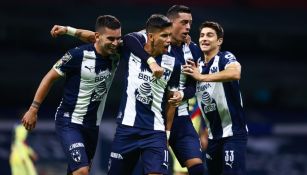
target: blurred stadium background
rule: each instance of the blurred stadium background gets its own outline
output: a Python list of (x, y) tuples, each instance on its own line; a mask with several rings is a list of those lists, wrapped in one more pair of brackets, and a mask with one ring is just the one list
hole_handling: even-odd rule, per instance
[[(0, 80), (1, 84), (0, 117), (0, 175), (10, 175), (10, 168), (8, 163), (13, 125), (18, 122), (30, 104), (41, 79), (56, 61), (65, 51), (82, 43), (76, 39), (68, 37), (51, 38), (49, 31), (54, 24), (68, 25), (93, 30), (97, 15), (112, 14), (121, 20), (124, 34), (142, 29), (147, 18), (153, 13), (165, 13), (172, 4), (183, 4), (192, 8), (193, 22), (191, 34), (193, 40), (198, 41), (198, 27), (204, 20), (213, 20), (223, 24), (225, 31), (224, 43), (222, 49), (232, 51), (242, 64), (242, 78), (240, 82), (247, 116), (250, 133), (248, 145), (247, 167), (249, 175), (307, 175), (307, 169), (307, 99), (307, 68), (306, 52), (307, 30), (307, 1), (301, 0), (193, 0), (186, 1), (180, 0), (171, 1), (161, 0), (113, 0), (109, 1), (99, 0), (76, 1), (70, 0), (63, 1), (57, 0), (31, 0), (25, 1), (12, 0), (0, 2), (0, 43), (1, 49)], [(59, 143), (54, 134), (54, 114), (61, 97), (63, 81), (56, 83), (40, 109), (38, 127), (29, 135), (28, 142), (36, 151), (40, 158), (36, 165), (41, 175), (65, 174), (66, 166), (63, 154)], [(101, 135), (92, 174), (105, 174), (110, 146), (115, 127), (114, 119), (120, 98), (118, 92), (121, 88), (119, 84), (120, 79), (117, 75), (109, 94), (107, 106), (100, 130)]]

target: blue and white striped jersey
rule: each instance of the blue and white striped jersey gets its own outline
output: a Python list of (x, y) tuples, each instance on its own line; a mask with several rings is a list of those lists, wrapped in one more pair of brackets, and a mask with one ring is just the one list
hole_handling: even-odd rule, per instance
[(125, 41), (127, 41), (126, 37), (141, 38), (141, 43), (145, 43), (146, 38), (140, 33), (130, 33), (124, 37), (124, 45), (120, 64), (126, 65), (125, 72), (124, 93), (122, 99), (121, 104), (117, 118), (118, 123), (121, 124), (134, 127), (147, 129), (165, 131), (165, 109), (167, 101), (167, 94), (168, 90), (173, 91), (178, 90), (180, 73), (180, 64), (171, 54), (166, 54), (156, 57), (156, 62), (164, 69), (164, 73), (162, 77), (158, 79), (154, 78), (150, 69), (145, 60), (138, 57), (133, 54), (131, 49), (126, 45)]
[[(193, 41), (189, 44), (183, 43), (181, 46), (171, 45), (169, 50), (169, 54), (173, 56), (179, 61), (181, 65), (185, 65), (188, 59), (194, 60), (195, 64), (202, 56), (202, 52), (198, 46)], [(188, 104), (188, 99), (194, 97), (195, 93), (195, 87), (196, 81), (192, 78), (182, 73), (180, 76), (180, 81), (179, 90), (182, 90), (184, 94), (184, 97), (181, 103), (176, 110), (176, 116), (184, 116), (189, 115)], [(138, 32), (138, 33), (143, 35), (131, 36), (130, 35), (129, 39), (125, 38), (124, 39), (131, 47), (128, 46), (129, 48), (135, 55), (143, 60), (147, 60), (149, 58), (149, 54), (147, 53), (143, 50), (136, 50), (137, 47), (145, 44), (146, 40), (146, 37), (144, 29), (143, 31)]]
[(118, 54), (107, 57), (103, 57), (97, 53), (93, 44), (89, 44), (69, 50), (53, 67), (60, 75), (65, 76), (65, 81), (63, 97), (61, 102), (57, 110), (56, 117), (70, 117), (72, 123), (80, 124), (86, 126), (99, 126), (105, 106), (106, 97), (110, 87), (119, 58)]
[[(190, 44), (183, 43), (181, 46), (171, 45), (170, 55), (171, 54), (173, 55), (180, 61), (181, 65), (185, 65), (189, 59), (195, 61), (193, 62), (197, 62), (197, 60), (201, 59), (202, 55), (202, 53), (200, 49), (195, 43), (191, 42)], [(195, 85), (196, 83), (194, 79), (190, 77), (185, 74), (181, 73), (180, 78), (180, 84), (179, 89), (183, 91), (184, 93), (184, 97), (182, 101), (178, 107), (176, 111), (176, 116), (184, 116), (189, 115), (188, 104), (188, 99), (194, 97), (195, 93)]]
[[(245, 115), (243, 109), (243, 105), (240, 91), (239, 86), (239, 81), (231, 81), (229, 82), (197, 82), (196, 89), (196, 94), (199, 106), (204, 117), (209, 133), (209, 139), (218, 139), (231, 136), (247, 136), (247, 129)], [(210, 74), (222, 71), (230, 64), (236, 63), (237, 61), (235, 57), (232, 53), (228, 52), (219, 52), (215, 57), (211, 59), (207, 65), (205, 64), (203, 59), (199, 61), (200, 69), (201, 74)]]

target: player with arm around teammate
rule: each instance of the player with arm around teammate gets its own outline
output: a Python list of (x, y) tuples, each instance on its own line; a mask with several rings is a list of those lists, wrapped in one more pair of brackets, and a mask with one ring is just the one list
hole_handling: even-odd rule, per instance
[(68, 51), (53, 67), (42, 80), (35, 95), (33, 102), (28, 110), (22, 119), (23, 124), (28, 131), (36, 127), (37, 115), (41, 103), (43, 102), (55, 80), (65, 76), (65, 82), (63, 96), (62, 100), (57, 110), (55, 120), (56, 132), (60, 140), (69, 165), (66, 173), (76, 175), (88, 175), (92, 159), (93, 159), (98, 139), (98, 131), (106, 99), (114, 74), (119, 58), (117, 51), (121, 38), (121, 26), (119, 20), (112, 16), (108, 15), (98, 17), (96, 22), (95, 43), (84, 45)]
[(198, 81), (196, 88), (196, 94), (199, 106), (206, 122), (206, 126), (208, 127), (209, 137), (206, 158), (209, 175), (218, 175), (222, 174), (241, 175), (246, 174), (245, 165), (245, 161), (247, 138), (247, 129), (246, 122), (239, 85), (239, 80), (241, 76), (241, 67), (235, 56), (231, 53), (227, 51), (223, 52), (219, 50), (223, 41), (224, 32), (223, 29), (218, 23), (208, 21), (201, 24), (200, 31), (199, 43), (205, 59), (199, 60), (198, 67), (192, 62), (188, 65), (184, 66), (184, 72), (194, 78)]

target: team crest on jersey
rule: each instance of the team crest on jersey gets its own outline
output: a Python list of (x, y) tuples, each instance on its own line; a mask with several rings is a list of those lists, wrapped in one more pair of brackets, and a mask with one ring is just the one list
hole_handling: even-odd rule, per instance
[(153, 99), (151, 89), (151, 85), (148, 83), (142, 83), (138, 89), (136, 89), (135, 96), (136, 94), (136, 99), (142, 103), (145, 104), (151, 104), (151, 103)]
[(81, 160), (81, 154), (79, 149), (75, 149), (71, 151), (71, 155), (73, 160), (76, 162), (80, 162)]
[(202, 106), (205, 113), (212, 112), (210, 111), (215, 111), (216, 109), (216, 105), (215, 100), (211, 97), (209, 93), (205, 91), (202, 96), (201, 101), (203, 105)]

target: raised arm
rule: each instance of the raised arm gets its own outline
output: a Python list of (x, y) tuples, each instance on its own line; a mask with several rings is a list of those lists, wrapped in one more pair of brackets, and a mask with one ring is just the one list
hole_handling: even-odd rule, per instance
[(25, 114), (22, 119), (22, 122), (24, 126), (27, 130), (31, 130), (31, 129), (35, 128), (36, 123), (37, 119), (37, 115), (40, 105), (44, 100), (53, 84), (55, 80), (56, 80), (61, 76), (52, 68), (45, 76), (42, 80), (36, 92), (35, 96), (31, 105), (28, 110)]
[(78, 29), (71, 27), (68, 26), (54, 25), (50, 32), (52, 36), (53, 37), (55, 38), (59, 36), (64, 35), (66, 34), (77, 38), (84, 42), (89, 43), (94, 43), (95, 41), (95, 32), (88, 30), (82, 29)]
[(131, 52), (138, 57), (145, 61), (146, 61), (150, 68), (153, 73), (153, 76), (157, 77), (155, 78), (160, 78), (163, 74), (164, 71), (162, 67), (161, 67), (156, 63), (155, 58), (151, 57), (144, 49), (144, 45), (146, 42), (146, 40), (144, 36), (141, 35), (143, 34), (137, 33), (131, 33), (126, 35), (125, 36), (123, 40), (123, 41), (126, 47), (128, 47)]
[(241, 67), (240, 63), (236, 62), (231, 63), (222, 71), (210, 74), (201, 74), (193, 61), (187, 61), (190, 63), (187, 65), (182, 66), (184, 67), (183, 72), (193, 77), (195, 80), (203, 82), (224, 82), (236, 80), (240, 80), (241, 76)]

